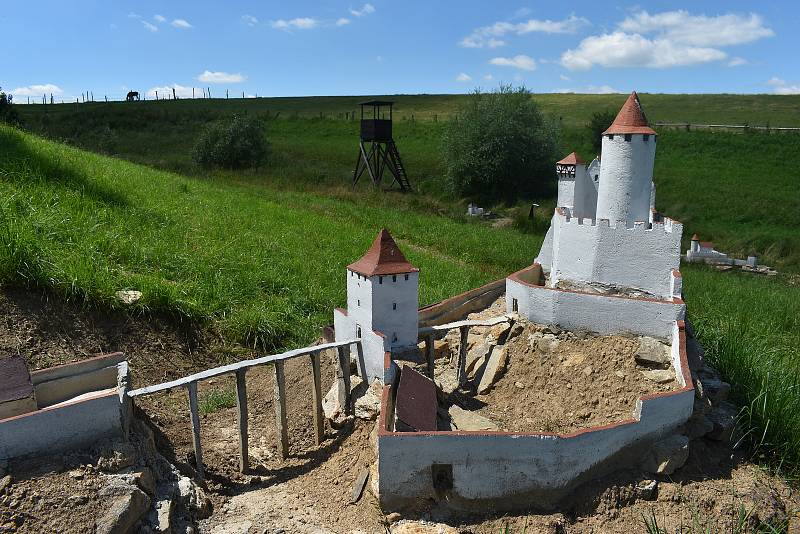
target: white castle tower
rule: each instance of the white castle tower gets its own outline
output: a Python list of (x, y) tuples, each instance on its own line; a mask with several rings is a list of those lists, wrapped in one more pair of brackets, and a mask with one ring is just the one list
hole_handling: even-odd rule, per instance
[(574, 152), (573, 152), (555, 164), (558, 178), (558, 193), (557, 206), (568, 208), (574, 217), (594, 218), (597, 201), (597, 182), (592, 179), (583, 160)]
[(636, 92), (632, 92), (623, 106), (612, 124), (602, 135), (602, 156), (596, 214), (597, 219), (607, 219), (613, 224), (623, 220), (626, 227), (633, 227), (635, 222), (651, 222), (650, 212), (653, 187), (652, 181), (657, 137), (656, 132), (649, 127)]
[(363, 257), (347, 266), (347, 310), (337, 309), (334, 315), (335, 333), (337, 341), (358, 338), (363, 340), (365, 363), (366, 370), (371, 379), (377, 377), (383, 379), (384, 359), (385, 352), (397, 353), (417, 348), (418, 338), (418, 304), (419, 270), (407, 260), (388, 231), (383, 228)]

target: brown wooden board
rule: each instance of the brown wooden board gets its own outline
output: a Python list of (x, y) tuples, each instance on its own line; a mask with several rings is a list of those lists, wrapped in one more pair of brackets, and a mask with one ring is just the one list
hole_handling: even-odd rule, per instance
[(403, 366), (396, 398), (396, 418), (406, 426), (415, 431), (437, 431), (437, 404), (436, 387), (433, 381), (408, 366)]

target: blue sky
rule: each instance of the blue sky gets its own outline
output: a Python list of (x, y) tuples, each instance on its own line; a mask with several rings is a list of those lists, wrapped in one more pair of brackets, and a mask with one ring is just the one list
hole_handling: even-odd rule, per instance
[(148, 94), (176, 90), (179, 96), (191, 96), (191, 88), (211, 87), (212, 94), (275, 96), (466, 92), (477, 86), (490, 88), (502, 83), (523, 84), (535, 92), (675, 92), (800, 93), (800, 17), (795, 3), (787, 0), (772, 2), (718, 1), (623, 3), (592, 2), (384, 1), (267, 2), (141, 1), (134, 3), (80, 0), (73, 2), (6, 3), (0, 15), (3, 51), (0, 57), (0, 84), (21, 102), (53, 93), (56, 99), (72, 100), (85, 91), (119, 100), (129, 88)]

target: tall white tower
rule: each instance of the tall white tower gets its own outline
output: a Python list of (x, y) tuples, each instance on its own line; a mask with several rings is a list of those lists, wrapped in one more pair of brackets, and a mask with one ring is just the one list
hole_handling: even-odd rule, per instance
[(404, 349), (417, 346), (418, 338), (418, 301), (419, 269), (413, 266), (404, 256), (387, 230), (383, 228), (363, 257), (347, 266), (347, 314), (353, 321), (353, 336), (361, 338), (361, 331), (367, 329), (379, 332), (384, 335), (392, 351), (400, 351)]
[(652, 182), (657, 133), (649, 127), (636, 92), (632, 92), (618, 114), (611, 126), (602, 134), (602, 160), (599, 183), (596, 218), (607, 219), (613, 224), (622, 222), (628, 227), (632, 227), (636, 221), (649, 222), (650, 216)]

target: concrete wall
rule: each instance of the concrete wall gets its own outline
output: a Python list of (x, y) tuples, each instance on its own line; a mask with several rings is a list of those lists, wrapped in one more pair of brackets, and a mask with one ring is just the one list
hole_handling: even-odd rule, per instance
[(671, 432), (686, 421), (692, 412), (694, 399), (685, 351), (685, 334), (677, 322), (673, 327), (672, 338), (677, 341), (672, 353), (677, 355), (677, 370), (683, 383), (690, 384), (677, 391), (641, 396), (631, 418), (611, 425), (590, 428), (570, 434), (485, 432), (431, 432), (399, 433), (389, 432), (387, 415), (392, 396), (391, 386), (385, 386), (378, 439), (380, 501), (385, 509), (401, 508), (435, 496), (431, 471), (433, 465), (452, 466), (452, 488), (441, 501), (450, 506), (468, 509), (477, 504), (483, 506), (488, 504), (498, 509), (529, 508), (552, 508), (578, 484), (620, 465), (629, 466), (636, 463), (642, 451), (655, 440)]
[(416, 346), (418, 325), (418, 295), (419, 273), (415, 272), (405, 274), (365, 277), (348, 269), (347, 274), (347, 305), (348, 315), (364, 330), (376, 330), (384, 333), (395, 350)]
[(613, 135), (604, 135), (602, 139), (602, 161), (598, 194), (597, 219), (607, 219), (613, 223), (624, 221), (625, 226), (632, 227), (635, 221), (648, 221), (650, 216), (650, 196), (657, 135), (629, 134), (629, 142), (623, 133)]
[[(670, 297), (670, 271), (679, 267), (682, 224), (667, 218), (662, 222), (655, 222), (650, 229), (647, 223), (638, 223), (632, 228), (627, 228), (622, 224), (612, 225), (602, 219), (595, 224), (590, 220), (570, 217), (568, 212), (558, 209), (554, 215), (552, 222), (552, 252), (550, 269), (552, 286), (561, 280), (598, 283), (637, 289), (659, 297)], [(544, 254), (540, 251), (540, 258), (545, 259)]]
[(0, 421), (0, 459), (6, 459), (22, 456), (46, 454), (91, 446), (99, 440), (109, 437), (126, 438), (130, 419), (131, 404), (127, 394), (129, 387), (128, 365), (125, 361), (113, 367), (117, 374), (109, 385), (103, 391), (85, 392), (77, 399), (71, 400), (36, 411)]
[(543, 324), (556, 324), (565, 329), (584, 330), (606, 334), (627, 332), (667, 339), (671, 338), (673, 325), (676, 320), (682, 320), (685, 315), (685, 305), (680, 298), (672, 298), (668, 300), (642, 299), (564, 290), (541, 286), (527, 281), (525, 274), (528, 269), (512, 274), (507, 278), (506, 293), (507, 311), (511, 314), (516, 299), (518, 313), (532, 322)]

